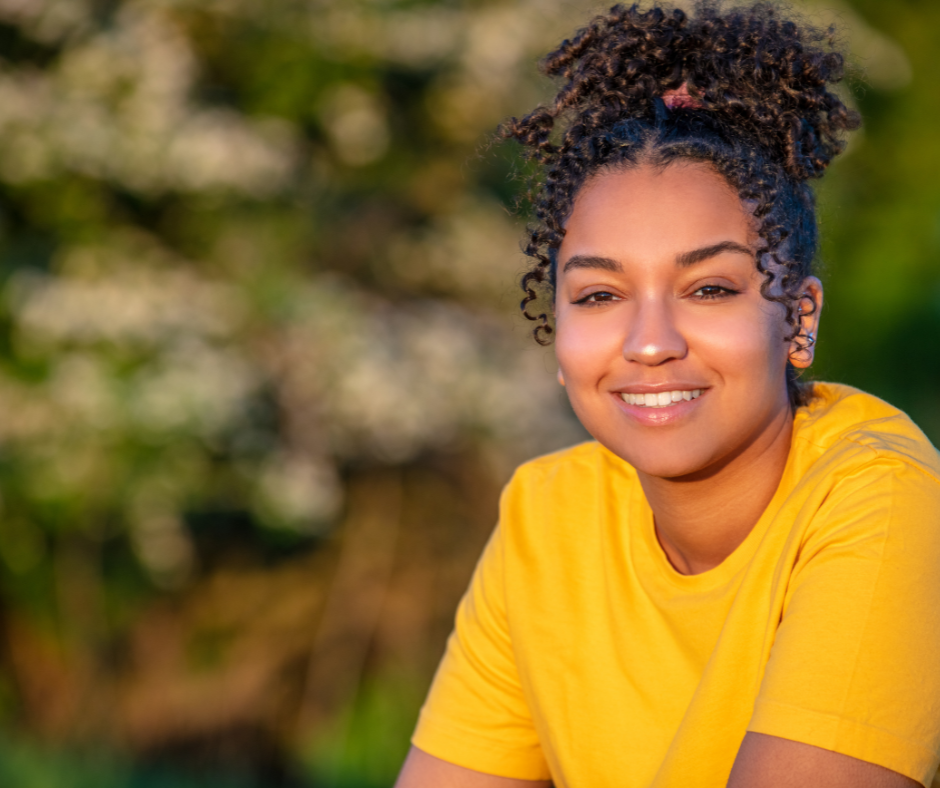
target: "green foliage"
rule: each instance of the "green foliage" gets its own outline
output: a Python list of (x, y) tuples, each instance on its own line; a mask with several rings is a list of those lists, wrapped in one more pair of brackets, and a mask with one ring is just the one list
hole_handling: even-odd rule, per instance
[(262, 788), (256, 783), (233, 774), (214, 773), (200, 776), (162, 767), (135, 767), (116, 757), (99, 754), (82, 754), (65, 751), (54, 751), (20, 742), (7, 740), (0, 747), (0, 784), (28, 788), (60, 788), (65, 785), (71, 788), (257, 788)]
[(317, 737), (304, 753), (304, 759), (314, 784), (339, 788), (385, 788), (393, 783), (404, 760), (426, 686), (424, 681), (417, 681), (392, 674), (371, 678), (363, 683), (351, 705), (344, 710), (330, 729)]

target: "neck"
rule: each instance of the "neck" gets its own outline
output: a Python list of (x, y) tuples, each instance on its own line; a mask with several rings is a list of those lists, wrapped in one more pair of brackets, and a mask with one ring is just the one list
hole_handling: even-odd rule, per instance
[(689, 476), (669, 479), (639, 474), (643, 489), (654, 515), (657, 537), (670, 563), (682, 574), (695, 575), (718, 566), (741, 544), (757, 523), (776, 491), (785, 468), (790, 447), (793, 419), (792, 412), (788, 408), (761, 436), (737, 455), (708, 470)]

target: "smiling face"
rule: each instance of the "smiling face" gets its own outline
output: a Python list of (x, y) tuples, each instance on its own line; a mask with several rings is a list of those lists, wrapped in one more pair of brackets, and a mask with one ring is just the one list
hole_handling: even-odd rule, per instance
[[(789, 330), (782, 305), (766, 300), (759, 291), (764, 278), (756, 269), (754, 249), (758, 240), (753, 220), (727, 182), (706, 164), (681, 162), (662, 169), (646, 166), (602, 172), (588, 181), (577, 197), (559, 253), (555, 300), (557, 361), (573, 408), (586, 429), (601, 443), (645, 474), (661, 478), (704, 477), (732, 463), (745, 463), (776, 441), (792, 419), (785, 385)], [(817, 279), (805, 284), (821, 305)]]

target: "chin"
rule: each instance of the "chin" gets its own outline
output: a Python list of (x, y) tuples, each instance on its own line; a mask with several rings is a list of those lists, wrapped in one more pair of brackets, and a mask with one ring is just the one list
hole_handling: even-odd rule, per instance
[(667, 479), (678, 479), (702, 474), (707, 475), (708, 469), (714, 467), (718, 461), (713, 451), (708, 451), (706, 447), (697, 446), (687, 440), (677, 441), (668, 440), (648, 441), (640, 441), (620, 440), (611, 442), (598, 438), (599, 442), (612, 452), (635, 468), (640, 473), (648, 476)]
[(688, 461), (686, 458), (652, 458), (644, 457), (635, 462), (625, 458), (639, 473), (652, 477), (666, 479), (680, 479), (684, 477), (690, 477), (700, 473), (706, 469), (706, 465)]

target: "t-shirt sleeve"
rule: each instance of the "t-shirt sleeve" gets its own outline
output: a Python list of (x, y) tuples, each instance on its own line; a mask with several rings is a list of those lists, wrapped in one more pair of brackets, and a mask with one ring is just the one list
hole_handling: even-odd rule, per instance
[(806, 743), (878, 764), (930, 785), (940, 762), (940, 482), (928, 473), (903, 461), (876, 461), (837, 483), (813, 521), (818, 526), (805, 540), (792, 575), (782, 616), (748, 730)]
[(458, 609), (455, 627), (423, 708), (412, 741), (416, 747), (443, 760), (492, 775), (531, 780), (549, 779), (550, 775), (519, 679), (508, 626), (504, 590), (504, 546), (501, 527), (496, 528), (477, 566), (469, 588)]

